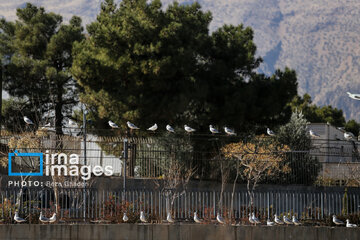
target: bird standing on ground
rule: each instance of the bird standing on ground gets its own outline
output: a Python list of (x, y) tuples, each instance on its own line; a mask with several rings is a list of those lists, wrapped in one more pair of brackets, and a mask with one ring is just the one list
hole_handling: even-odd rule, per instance
[(112, 128), (119, 128), (119, 126), (115, 123), (110, 120), (111, 121), (108, 121), (109, 126)]
[(224, 130), (226, 134), (231, 136), (235, 136), (236, 134), (234, 130), (227, 127), (224, 127)]
[(174, 129), (168, 124), (166, 127), (166, 129), (168, 132), (175, 133)]
[(217, 214), (216, 220), (221, 224), (225, 224), (225, 221), (223, 217), (218, 213)]
[(143, 211), (141, 211), (140, 214), (140, 218), (141, 222), (146, 223), (147, 223), (147, 221), (145, 215)]
[(292, 225), (294, 223), (285, 215), (284, 214), (283, 219), (284, 223), (288, 225)]
[(127, 216), (126, 212), (124, 212), (122, 220), (124, 221), (122, 222), (127, 222), (129, 219)]
[(275, 213), (274, 218), (275, 223), (279, 225), (283, 225), (284, 223), (281, 219), (280, 220), (276, 214)]
[(40, 213), (39, 220), (43, 223), (48, 223), (49, 222), (49, 218), (45, 217), (42, 213), (41, 211)]
[(184, 128), (187, 133), (191, 133), (196, 131), (196, 130), (186, 125), (184, 125)]
[(139, 128), (132, 123), (128, 121), (127, 122), (127, 126), (132, 130), (138, 130)]
[(28, 117), (24, 116), (23, 118), (26, 124), (31, 125), (35, 124), (33, 123), (32, 120), (31, 121)]
[(211, 125), (209, 125), (209, 129), (212, 134), (216, 134), (220, 133), (216, 128)]
[(355, 224), (350, 223), (350, 220), (348, 219), (346, 219), (346, 227), (350, 228), (357, 227), (357, 225)]
[(174, 223), (175, 222), (173, 218), (172, 217), (171, 213), (169, 212), (167, 215), (167, 222), (172, 223)]
[(148, 131), (152, 131), (153, 132), (157, 130), (158, 128), (157, 124), (155, 122), (155, 124), (147, 129)]
[(26, 222), (26, 220), (20, 217), (19, 218), (18, 211), (16, 211), (14, 216), (14, 220), (15, 222), (20, 223)]
[(301, 223), (295, 216), (294, 214), (292, 217), (292, 221), (294, 225), (298, 226), (302, 224)]
[(267, 128), (267, 134), (270, 136), (275, 136), (276, 135), (271, 129)]
[(194, 212), (194, 217), (193, 218), (196, 223), (202, 223), (202, 220), (198, 217), (197, 212)]
[(340, 221), (342, 220), (337, 219), (336, 215), (333, 215), (333, 223), (336, 225), (344, 225), (344, 222)]

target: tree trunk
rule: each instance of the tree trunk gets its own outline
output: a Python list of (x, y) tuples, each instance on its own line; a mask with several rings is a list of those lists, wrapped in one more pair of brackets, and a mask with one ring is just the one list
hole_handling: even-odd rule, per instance
[(231, 200), (230, 213), (229, 217), (230, 219), (232, 218), (233, 208), (234, 197), (235, 189), (237, 181), (239, 175), (238, 166), (237, 167), (236, 175), (233, 185)]

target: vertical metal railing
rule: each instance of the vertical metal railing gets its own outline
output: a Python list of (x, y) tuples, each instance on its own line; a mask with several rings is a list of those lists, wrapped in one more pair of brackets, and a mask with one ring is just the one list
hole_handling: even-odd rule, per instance
[[(326, 218), (334, 214), (339, 215), (360, 215), (360, 191), (311, 191), (303, 192), (291, 190), (257, 191), (254, 196), (254, 205), (251, 209), (249, 205), (250, 201), (249, 194), (245, 191), (239, 191), (234, 194), (233, 209), (230, 209), (232, 192), (224, 192), (222, 206), (219, 207), (220, 191), (189, 191), (177, 198), (171, 209), (174, 217), (178, 219), (188, 219), (192, 217), (195, 210), (203, 218), (215, 218), (217, 211), (227, 217), (231, 214), (235, 219), (245, 219), (252, 210), (262, 219), (271, 218), (274, 214), (281, 215), (295, 215), (300, 219), (309, 219), (318, 220)], [(69, 221), (81, 220), (85, 218), (89, 220), (100, 219), (112, 221), (118, 221), (125, 210), (134, 217), (138, 215), (142, 210), (155, 221), (166, 218), (166, 204), (170, 204), (162, 192), (150, 189), (129, 189), (119, 192), (91, 189), (87, 189), (84, 196), (83, 189), (72, 189), (60, 189), (59, 194), (60, 213), (59, 218)], [(32, 220), (34, 222), (40, 211), (49, 216), (55, 211), (53, 189), (35, 189), (27, 188), (23, 193), (19, 207), (15, 209), (16, 197), (20, 189), (12, 189), (0, 190), (1, 218), (10, 223), (16, 209), (23, 216), (33, 215)], [(83, 196), (88, 203), (85, 207)]]

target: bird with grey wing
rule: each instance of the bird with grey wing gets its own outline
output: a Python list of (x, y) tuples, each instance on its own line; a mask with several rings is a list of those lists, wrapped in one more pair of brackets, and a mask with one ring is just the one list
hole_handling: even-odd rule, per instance
[(148, 221), (146, 219), (145, 215), (143, 211), (141, 211), (140, 214), (140, 221), (143, 223), (147, 223)]
[(216, 134), (220, 133), (213, 125), (209, 125), (209, 129), (212, 134)]
[(194, 216), (193, 219), (195, 223), (202, 223), (202, 220), (198, 217), (197, 212), (194, 212)]
[(33, 121), (26, 116), (23, 117), (25, 123), (28, 125), (33, 125), (34, 124)]
[(216, 218), (217, 222), (221, 224), (225, 224), (225, 221), (223, 217), (218, 213), (217, 212), (217, 217)]
[(355, 224), (350, 223), (350, 220), (348, 219), (346, 219), (346, 227), (351, 228), (357, 227), (357, 225)]
[(275, 224), (275, 222), (274, 222), (269, 219), (267, 219), (267, 226), (274, 226)]
[(333, 215), (333, 223), (336, 225), (344, 225), (344, 222), (340, 221), (342, 220), (337, 219), (336, 215)]
[(109, 119), (108, 123), (111, 128), (115, 128), (115, 129), (120, 127), (115, 123), (110, 120)]
[(345, 140), (350, 141), (355, 140), (355, 137), (353, 133), (349, 132), (345, 132), (344, 135)]
[(40, 214), (39, 218), (40, 222), (44, 223), (48, 223), (49, 222), (49, 218), (45, 217), (42, 213), (41, 211)]
[(227, 127), (224, 127), (224, 130), (226, 134), (232, 136), (236, 136), (236, 134), (234, 130)]
[(285, 214), (283, 217), (283, 222), (287, 225), (292, 225), (293, 223)]
[(57, 218), (56, 217), (56, 213), (53, 213), (52, 217), (50, 218), (49, 219), (49, 223), (53, 223), (56, 222)]
[(347, 92), (348, 96), (353, 99), (356, 100), (360, 100), (360, 94), (353, 94), (349, 92)]
[(127, 212), (124, 212), (122, 220), (124, 221), (122, 222), (127, 222), (129, 219), (126, 213)]
[(186, 125), (184, 125), (184, 130), (188, 133), (192, 133), (196, 131), (196, 130)]
[(261, 224), (261, 221), (256, 217), (254, 211), (252, 214), (252, 219), (255, 223), (256, 224)]
[(251, 224), (256, 224), (256, 223), (253, 218), (251, 213), (249, 213), (249, 218), (248, 219)]
[(312, 138), (321, 138), (319, 137), (321, 136), (316, 133), (311, 129), (310, 128), (309, 133)]
[(297, 226), (301, 225), (301, 222), (297, 219), (295, 215), (294, 216), (293, 214), (292, 219), (293, 224)]
[(270, 136), (276, 136), (276, 135), (271, 129), (267, 128), (267, 134)]
[(149, 131), (155, 132), (158, 128), (157, 124), (155, 122), (155, 124), (147, 129)]
[(274, 218), (275, 223), (279, 225), (283, 225), (284, 223), (275, 213)]
[(127, 121), (127, 126), (132, 130), (138, 130), (139, 128), (135, 125), (129, 121)]
[(14, 217), (14, 221), (17, 223), (22, 223), (26, 222), (26, 220), (20, 217), (19, 216), (18, 210), (17, 212), (16, 210)]
[(174, 223), (175, 221), (172, 217), (171, 213), (169, 212), (167, 215), (167, 222), (170, 223)]
[(175, 133), (174, 129), (168, 124), (167, 126), (166, 124), (166, 130), (171, 133)]

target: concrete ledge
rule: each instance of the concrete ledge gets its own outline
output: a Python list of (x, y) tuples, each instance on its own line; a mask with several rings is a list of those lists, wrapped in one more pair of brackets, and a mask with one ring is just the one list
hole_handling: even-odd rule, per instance
[(82, 225), (51, 225), (29, 224), (5, 225), (0, 225), (0, 239), (50, 239), (55, 240), (59, 239), (72, 240), (91, 240), (104, 239), (115, 240), (115, 239), (124, 240), (200, 240), (204, 239), (209, 240), (257, 240), (261, 239), (282, 240), (286, 240), (290, 239), (295, 240), (335, 240), (339, 239), (344, 240), (349, 240), (360, 239), (360, 228), (355, 228), (351, 229), (343, 227), (312, 227), (278, 226), (274, 227), (260, 226), (225, 226), (209, 224), (210, 225), (184, 224), (176, 224), (172, 225), (160, 224), (131, 224), (97, 225), (86, 224)]

